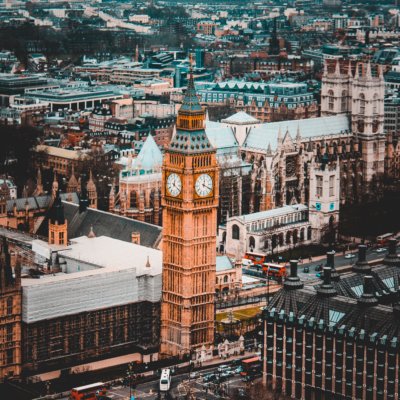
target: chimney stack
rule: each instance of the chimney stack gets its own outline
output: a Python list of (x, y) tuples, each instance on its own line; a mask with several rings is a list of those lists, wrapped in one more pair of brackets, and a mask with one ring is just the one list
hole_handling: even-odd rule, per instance
[(303, 284), (300, 280), (297, 273), (298, 267), (298, 260), (290, 260), (290, 276), (285, 280), (284, 284), (284, 288), (288, 290), (299, 289), (303, 288)]
[(131, 233), (131, 241), (132, 243), (140, 245), (140, 232), (137, 232), (135, 231)]
[(383, 263), (386, 265), (391, 266), (400, 267), (400, 259), (397, 254), (397, 240), (393, 238), (389, 240), (389, 244), (388, 249), (389, 249), (388, 253), (384, 259)]
[(331, 268), (331, 280), (333, 281), (337, 281), (341, 278), (335, 268), (335, 251), (330, 251), (326, 253), (327, 257), (327, 259), (326, 266)]
[(328, 267), (324, 267), (323, 270), (323, 282), (317, 289), (318, 296), (319, 295), (325, 297), (331, 297), (337, 295), (337, 290), (333, 287), (332, 282), (332, 276), (331, 278), (332, 272), (332, 268)]
[(369, 275), (365, 275), (364, 277), (363, 284), (363, 293), (359, 299), (358, 300), (358, 304), (365, 306), (374, 306), (378, 304), (378, 299), (376, 298), (374, 293), (373, 276)]
[(371, 267), (366, 259), (366, 255), (367, 247), (366, 245), (359, 245), (358, 248), (358, 258), (357, 262), (353, 265), (352, 269), (354, 272), (361, 273), (369, 274), (371, 271)]

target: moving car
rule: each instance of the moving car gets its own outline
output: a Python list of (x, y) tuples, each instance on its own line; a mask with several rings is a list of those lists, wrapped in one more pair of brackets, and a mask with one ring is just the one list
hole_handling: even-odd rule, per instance
[(384, 248), (378, 248), (377, 250), (376, 248), (376, 253), (382, 253), (386, 251), (388, 249)]
[(309, 273), (309, 268), (307, 265), (305, 268), (304, 266), (303, 272), (305, 273)]

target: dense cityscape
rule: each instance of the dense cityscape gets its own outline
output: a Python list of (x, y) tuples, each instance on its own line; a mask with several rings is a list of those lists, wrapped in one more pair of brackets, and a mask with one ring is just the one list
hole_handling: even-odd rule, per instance
[(0, 5), (0, 399), (131, 400), (142, 399), (325, 400), (395, 400), (400, 398), (400, 87), (400, 3), (396, 0), (267, 0), (251, 1), (201, 0), (137, 1), (115, 0), (4, 0)]

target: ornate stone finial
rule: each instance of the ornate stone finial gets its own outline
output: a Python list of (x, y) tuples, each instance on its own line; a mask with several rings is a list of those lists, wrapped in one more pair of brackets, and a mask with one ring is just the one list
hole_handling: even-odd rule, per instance
[(297, 126), (296, 140), (297, 142), (301, 141), (301, 136), (299, 122)]
[(267, 155), (272, 155), (272, 151), (270, 141), (268, 144), (267, 151)]
[(81, 176), (79, 176), (78, 181), (77, 192), (79, 195), (82, 191), (82, 187)]
[(352, 65), (351, 60), (349, 60), (348, 71), (348, 76), (352, 78), (353, 77), (352, 70)]
[(57, 197), (56, 196), (58, 191), (59, 185), (58, 186), (57, 174), (55, 170), (54, 172), (54, 177), (52, 187), (52, 195), (53, 199)]
[(335, 70), (335, 74), (336, 76), (340, 76), (341, 72), (340, 71), (340, 64), (339, 60), (336, 60)]
[(281, 126), (279, 126), (278, 135), (277, 142), (278, 140), (278, 145), (282, 143), (282, 137)]
[(324, 67), (323, 76), (327, 76), (328, 72), (328, 67), (327, 60), (324, 60)]
[(90, 230), (90, 231), (87, 237), (90, 238), (95, 238), (96, 236), (93, 229), (93, 225), (91, 225)]
[(383, 65), (379, 65), (378, 67), (378, 71), (379, 79), (382, 81), (384, 81), (384, 77), (383, 70), (384, 69)]
[(113, 179), (110, 191), (110, 197), (114, 197), (115, 195), (115, 179)]
[(149, 256), (147, 256), (146, 268), (150, 269), (151, 267), (150, 261), (149, 260)]
[(370, 59), (367, 64), (366, 77), (368, 79), (372, 79), (372, 75), (371, 66)]

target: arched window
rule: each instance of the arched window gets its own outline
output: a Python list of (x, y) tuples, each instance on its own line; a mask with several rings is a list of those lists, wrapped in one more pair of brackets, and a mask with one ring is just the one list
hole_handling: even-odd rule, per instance
[(300, 231), (300, 241), (304, 241), (304, 229), (303, 227)]
[(232, 239), (237, 240), (239, 240), (240, 234), (240, 229), (235, 223), (232, 227)]
[(223, 279), (224, 284), (225, 283), (228, 283), (229, 282), (229, 278), (228, 275), (225, 275)]
[(360, 95), (360, 114), (363, 115), (365, 114), (365, 104), (366, 104), (365, 100), (365, 96), (362, 92)]
[(333, 111), (334, 107), (334, 92), (331, 90), (329, 90), (328, 93), (328, 109), (331, 111)]
[(311, 240), (312, 236), (312, 230), (310, 226), (309, 226), (307, 230), (307, 240)]
[(216, 284), (218, 284), (218, 277), (216, 277)]
[(131, 191), (130, 194), (130, 203), (129, 208), (137, 208), (137, 193), (135, 191)]
[(347, 111), (347, 91), (345, 90), (342, 91), (341, 100), (341, 111), (343, 112)]
[(277, 246), (277, 236), (275, 235), (272, 236), (271, 245), (273, 249)]
[(251, 250), (254, 250), (255, 246), (255, 238), (252, 236), (250, 236), (249, 239), (249, 246)]
[(291, 233), (289, 230), (286, 234), (286, 244), (290, 244), (291, 242)]
[(294, 230), (293, 235), (293, 244), (296, 244), (298, 241), (298, 230)]
[(13, 313), (13, 298), (11, 297), (10, 296), (7, 300), (7, 315), (12, 315)]
[(373, 115), (377, 115), (378, 113), (378, 95), (375, 93), (373, 97)]

